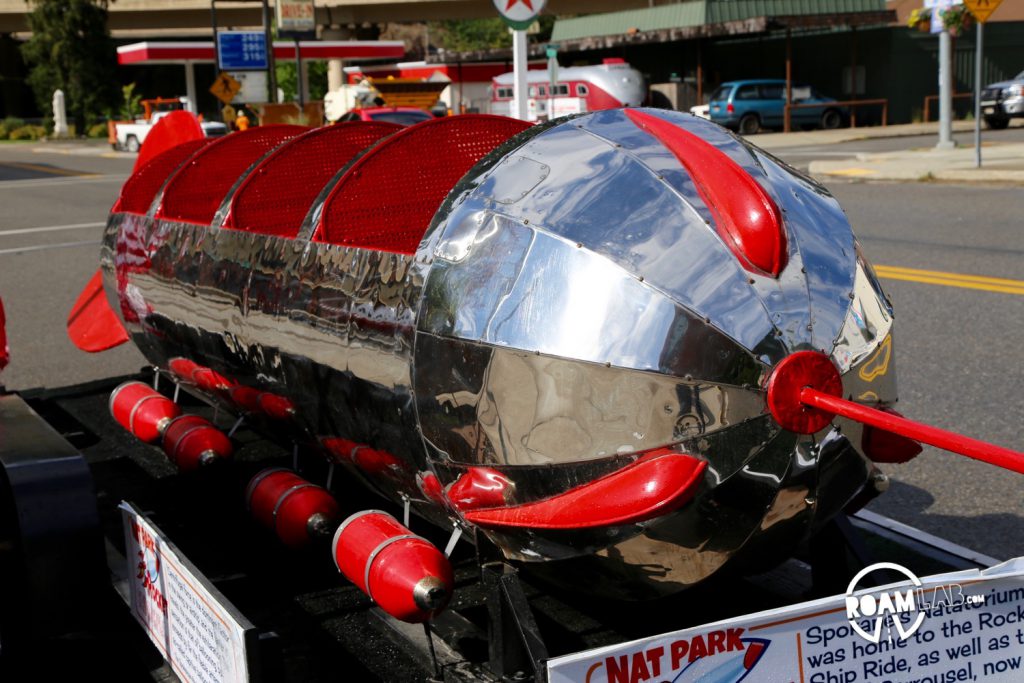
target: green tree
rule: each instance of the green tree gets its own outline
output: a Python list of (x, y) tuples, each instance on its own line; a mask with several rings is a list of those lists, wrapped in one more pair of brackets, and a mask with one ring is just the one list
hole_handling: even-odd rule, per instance
[[(302, 68), (308, 71), (308, 82), (310, 92), (307, 101), (323, 100), (327, 88), (327, 63), (323, 61), (305, 61)], [(296, 65), (293, 60), (275, 62), (275, 70), (277, 85), (282, 91), (285, 102), (297, 101), (297, 80)]]
[(34, 93), (40, 109), (49, 120), (52, 114), (52, 100), (54, 89), (63, 89), (70, 119), (75, 123), (76, 131), (83, 132), (87, 122), (116, 104), (114, 48), (107, 28), (107, 0), (30, 0), (33, 10), (27, 17), (32, 36), (21, 48), (23, 56), (30, 69), (27, 81)]
[(506, 25), (499, 17), (485, 19), (457, 20), (443, 21), (431, 24), (431, 39), (447, 50), (460, 52), (512, 47), (512, 38)]
[[(432, 42), (447, 50), (459, 52), (468, 51), (478, 51), (501, 48), (510, 48), (512, 44), (512, 36), (506, 24), (498, 17), (486, 19), (452, 20), (429, 23)], [(537, 18), (536, 32), (529, 36), (532, 43), (546, 43), (550, 38), (555, 19), (554, 15), (542, 15)]]

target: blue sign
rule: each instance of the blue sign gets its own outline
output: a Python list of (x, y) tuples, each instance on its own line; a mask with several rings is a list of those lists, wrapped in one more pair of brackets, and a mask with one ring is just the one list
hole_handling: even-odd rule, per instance
[(266, 35), (262, 32), (236, 31), (222, 31), (217, 33), (217, 50), (219, 63), (221, 70), (267, 70), (269, 66), (267, 50)]

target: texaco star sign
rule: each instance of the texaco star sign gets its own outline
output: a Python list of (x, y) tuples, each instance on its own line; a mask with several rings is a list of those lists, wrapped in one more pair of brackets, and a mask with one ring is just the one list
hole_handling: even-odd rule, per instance
[(515, 29), (522, 30), (528, 27), (545, 6), (547, 0), (493, 0), (494, 5), (505, 21)]

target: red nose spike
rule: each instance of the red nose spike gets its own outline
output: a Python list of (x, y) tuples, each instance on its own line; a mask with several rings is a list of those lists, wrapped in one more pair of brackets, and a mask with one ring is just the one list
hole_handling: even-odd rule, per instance
[(625, 114), (639, 127), (663, 143), (683, 165), (692, 178), (699, 193), (712, 215), (716, 230), (747, 271), (778, 277), (787, 262), (787, 241), (779, 208), (761, 185), (733, 160), (716, 147), (687, 131), (665, 120), (642, 111), (628, 109)]
[(798, 433), (809, 434), (823, 428), (837, 415), (915, 441), (924, 443), (1013, 471), (1024, 474), (1024, 453), (1016, 451), (910, 420), (899, 415), (859, 404), (842, 398), (842, 384), (838, 372), (828, 357), (818, 352), (801, 351), (788, 356), (776, 366), (767, 382), (767, 405), (776, 422), (785, 429)]

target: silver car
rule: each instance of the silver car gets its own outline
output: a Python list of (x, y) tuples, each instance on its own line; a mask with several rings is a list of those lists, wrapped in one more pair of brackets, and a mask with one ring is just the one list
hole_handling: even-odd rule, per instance
[(987, 85), (982, 92), (980, 105), (984, 119), (989, 128), (1000, 130), (1007, 127), (1011, 117), (1024, 117), (1024, 70), (1010, 80)]

